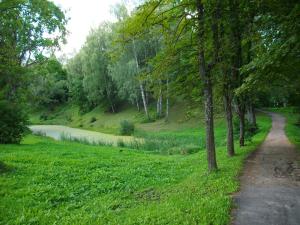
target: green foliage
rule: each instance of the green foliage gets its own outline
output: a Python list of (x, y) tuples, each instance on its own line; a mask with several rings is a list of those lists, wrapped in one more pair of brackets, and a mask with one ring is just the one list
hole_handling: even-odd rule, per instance
[(47, 110), (51, 110), (56, 106), (67, 102), (68, 98), (68, 92), (67, 75), (66, 71), (62, 66), (60, 62), (55, 58), (50, 58), (50, 59), (41, 64), (36, 65), (30, 68), (29, 75), (31, 79), (28, 89), (29, 89), (29, 101), (36, 107), (43, 107), (49, 109)]
[(77, 55), (69, 61), (67, 67), (68, 73), (68, 78), (70, 89), (70, 93), (73, 100), (85, 111), (95, 107), (101, 104), (107, 108), (107, 111), (114, 112), (116, 111), (116, 105), (118, 101), (116, 86), (109, 74), (109, 67), (110, 59), (108, 53), (111, 43), (110, 44), (111, 32), (111, 25), (104, 23), (96, 29), (91, 31), (87, 39), (85, 44)]
[(134, 123), (131, 122), (127, 120), (124, 120), (120, 122), (120, 134), (123, 135), (132, 135), (134, 132), (135, 128)]
[(300, 116), (298, 116), (298, 118), (296, 122), (295, 123), (296, 126), (300, 127)]
[(27, 118), (23, 109), (22, 106), (7, 101), (1, 100), (0, 103), (0, 143), (2, 144), (13, 143), (20, 143), (21, 140), (24, 134), (27, 130), (26, 123), (27, 125)]
[[(1, 39), (0, 44), (0, 143), (19, 143), (26, 129), (26, 117), (23, 109), (24, 105), (19, 103), (26, 101), (25, 97), (28, 93), (26, 81), (30, 80), (27, 76), (29, 71), (28, 67), (40, 62), (45, 58), (43, 54), (44, 50), (49, 50), (57, 48), (64, 39), (66, 32), (65, 26), (67, 21), (63, 12), (53, 2), (46, 0), (4, 0), (0, 2), (1, 23), (0, 35)], [(64, 84), (59, 84), (55, 89), (56, 99), (61, 97), (60, 91)]]
[(48, 119), (48, 117), (47, 113), (42, 113), (39, 118), (40, 120), (44, 120), (44, 121)]

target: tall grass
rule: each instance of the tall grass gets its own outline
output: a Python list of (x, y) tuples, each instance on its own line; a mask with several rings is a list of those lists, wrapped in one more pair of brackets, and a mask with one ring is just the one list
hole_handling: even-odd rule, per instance
[(83, 144), (97, 146), (113, 146), (115, 145), (111, 142), (106, 141), (102, 140), (88, 140), (90, 139), (83, 137), (79, 137), (81, 138), (71, 136), (71, 135), (64, 132), (62, 134), (61, 132), (60, 139), (62, 141), (70, 141)]

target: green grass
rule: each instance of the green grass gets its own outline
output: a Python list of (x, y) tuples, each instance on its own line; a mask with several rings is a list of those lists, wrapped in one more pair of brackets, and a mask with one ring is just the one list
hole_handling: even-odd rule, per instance
[[(258, 120), (260, 130), (244, 148), (236, 148), (237, 156), (229, 159), (226, 155), (226, 150), (224, 146), (218, 144), (217, 153), (219, 171), (211, 174), (207, 173), (206, 153), (202, 150), (197, 153), (188, 155), (168, 155), (150, 154), (149, 152), (102, 146), (93, 146), (76, 143), (55, 141), (45, 137), (27, 136), (21, 145), (0, 145), (0, 159), (4, 164), (0, 165), (0, 224), (101, 224), (105, 225), (114, 224), (143, 224), (147, 225), (162, 224), (182, 225), (187, 224), (228, 224), (232, 205), (231, 193), (237, 191), (239, 187), (238, 177), (245, 158), (252, 151), (263, 141), (270, 127), (270, 118), (259, 115)], [(220, 138), (225, 132), (225, 125), (220, 122), (216, 129), (217, 142), (221, 143)], [(189, 131), (185, 130), (178, 134), (173, 134), (182, 140), (188, 132), (199, 134), (194, 130)], [(204, 133), (201, 129), (200, 134)]]
[(275, 112), (277, 112), (285, 116), (286, 120), (286, 125), (285, 130), (286, 134), (291, 142), (294, 144), (300, 149), (300, 110), (294, 107), (287, 107), (285, 108), (271, 108), (268, 110)]

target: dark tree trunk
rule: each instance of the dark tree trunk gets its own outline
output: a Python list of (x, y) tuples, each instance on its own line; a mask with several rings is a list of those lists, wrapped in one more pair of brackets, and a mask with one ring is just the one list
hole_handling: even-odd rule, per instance
[(241, 105), (238, 105), (238, 109), (239, 121), (240, 119), (239, 124), (240, 132), (239, 137), (240, 135), (239, 139), (240, 147), (245, 146), (245, 107)]
[(140, 108), (139, 101), (138, 97), (136, 97), (136, 104), (138, 112), (140, 112)]
[(214, 129), (213, 108), (213, 101), (212, 86), (211, 79), (210, 75), (205, 75), (207, 76), (205, 81), (204, 88), (205, 113), (206, 133), (206, 139), (207, 157), (209, 164), (209, 169), (210, 171), (218, 169), (217, 168), (216, 155), (215, 150)]
[(208, 69), (205, 61), (204, 50), (204, 11), (203, 4), (201, 0), (196, 0), (197, 11), (198, 15), (198, 43), (199, 51), (198, 49), (199, 70), (199, 74), (203, 82), (205, 110), (206, 137), (206, 146), (207, 152), (208, 168), (210, 172), (217, 169), (216, 155), (215, 150), (214, 130), (213, 107), (213, 102), (212, 83), (210, 71)]
[(228, 87), (224, 95), (224, 103), (226, 116), (227, 128), (227, 150), (228, 156), (234, 156), (235, 152), (234, 147), (234, 143), (233, 126), (233, 122), (232, 117), (233, 119), (232, 108), (232, 98), (229, 92)]

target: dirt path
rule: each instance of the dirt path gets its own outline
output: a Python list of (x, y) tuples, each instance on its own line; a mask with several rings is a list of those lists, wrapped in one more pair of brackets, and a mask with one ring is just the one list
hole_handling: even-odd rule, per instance
[(39, 133), (53, 138), (57, 140), (61, 140), (62, 136), (69, 138), (67, 139), (74, 139), (83, 140), (87, 141), (91, 143), (98, 143), (98, 142), (115, 145), (116, 146), (120, 140), (121, 140), (126, 143), (134, 142), (137, 141), (141, 141), (140, 139), (129, 136), (120, 136), (102, 133), (100, 132), (90, 131), (82, 129), (73, 128), (65, 126), (57, 125), (34, 125), (29, 127), (33, 132), (34, 133)]
[(272, 128), (265, 141), (260, 147), (247, 161), (243, 176), (241, 178), (241, 191), (234, 196), (234, 201), (237, 208), (232, 212), (233, 220), (232, 224), (239, 225), (300, 225), (300, 169), (299, 165), (300, 159), (300, 155), (292, 144), (288, 140), (284, 132), (285, 118), (275, 113), (271, 113), (273, 123)]

